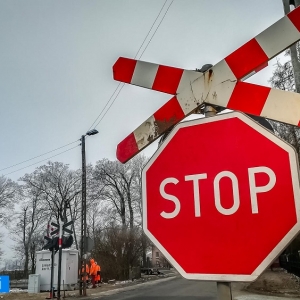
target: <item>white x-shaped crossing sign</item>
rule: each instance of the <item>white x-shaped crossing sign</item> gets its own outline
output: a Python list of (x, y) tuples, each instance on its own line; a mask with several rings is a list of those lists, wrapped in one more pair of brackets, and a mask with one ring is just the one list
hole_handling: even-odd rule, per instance
[(121, 57), (116, 62), (113, 67), (114, 79), (123, 82), (174, 95), (171, 99), (122, 141), (117, 148), (117, 157), (123, 164), (137, 154), (173, 126), (192, 113), (201, 105), (205, 103), (219, 106), (233, 110), (237, 110), (254, 115), (264, 117), (293, 125), (300, 126), (300, 94), (279, 90), (242, 81), (267, 66), (268, 61), (296, 42), (300, 40), (300, 6), (285, 16), (222, 60), (203, 74), (197, 71), (187, 70)]

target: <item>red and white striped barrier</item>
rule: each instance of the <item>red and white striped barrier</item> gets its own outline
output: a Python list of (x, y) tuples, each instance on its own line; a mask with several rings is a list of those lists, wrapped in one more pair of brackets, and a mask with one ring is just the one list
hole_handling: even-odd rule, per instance
[(113, 66), (114, 79), (123, 82), (174, 95), (171, 99), (158, 110), (120, 143), (117, 148), (117, 157), (123, 164), (137, 154), (173, 126), (192, 113), (203, 103), (211, 104), (259, 116), (265, 117), (286, 123), (299, 126), (300, 118), (300, 94), (278, 90), (263, 86), (242, 82), (246, 78), (259, 71), (267, 65), (269, 60), (296, 42), (300, 40), (300, 7), (298, 7), (251, 40), (225, 58), (203, 74), (199, 72), (166, 66), (120, 57)]

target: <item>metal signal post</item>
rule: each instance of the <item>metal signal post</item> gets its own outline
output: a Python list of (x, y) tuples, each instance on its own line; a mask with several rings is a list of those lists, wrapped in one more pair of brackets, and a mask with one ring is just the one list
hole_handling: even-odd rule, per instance
[(86, 237), (86, 171), (85, 150), (85, 135), (82, 135), (81, 139), (82, 157), (82, 199), (81, 220), (81, 241), (80, 245), (81, 261), (80, 270), (82, 270), (82, 266), (84, 265), (84, 274), (81, 274), (80, 283), (80, 295), (86, 296), (86, 281), (87, 280), (82, 280), (83, 277), (85, 279), (86, 273), (86, 262), (84, 256), (86, 253), (86, 247), (85, 243)]
[(60, 220), (59, 227), (59, 236), (58, 240), (59, 252), (58, 271), (58, 275), (57, 292), (57, 296), (58, 300), (60, 300), (61, 282), (61, 271), (62, 253), (62, 244), (63, 226), (64, 224), (62, 220)]

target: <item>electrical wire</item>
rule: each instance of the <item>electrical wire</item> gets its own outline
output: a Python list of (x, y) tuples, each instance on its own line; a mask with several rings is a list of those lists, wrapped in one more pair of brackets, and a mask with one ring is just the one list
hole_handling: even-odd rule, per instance
[[(89, 130), (91, 130), (91, 129), (101, 115), (109, 103), (113, 97), (113, 96), (116, 92), (120, 86), (121, 84), (121, 83), (120, 81), (118, 85), (112, 94), (104, 107), (101, 111), (99, 115), (97, 117), (93, 123), (90, 127)], [(121, 88), (122, 90), (122, 87)]]
[(116, 95), (114, 99), (111, 104), (110, 104), (108, 108), (99, 121), (96, 125), (95, 127), (97, 127), (105, 116), (111, 107), (114, 103), (120, 93), (123, 88), (125, 84), (124, 82), (122, 85), (122, 86), (119, 91)]
[(74, 141), (58, 148), (52, 150), (39, 155), (29, 159), (22, 162), (20, 162), (16, 164), (0, 169), (0, 171), (6, 170), (22, 164), (35, 159), (37, 158), (53, 152), (70, 145), (76, 143), (74, 142), (78, 142), (78, 140), (77, 140), (75, 141)]
[(154, 32), (147, 44), (143, 51), (139, 57), (139, 59), (140, 59), (149, 45), (158, 29), (159, 28), (167, 13), (169, 11), (170, 7), (174, 1), (175, 0), (172, 0), (164, 14), (162, 18)]
[[(98, 126), (109, 110), (114, 103), (123, 88), (125, 84), (123, 83), (119, 91), (117, 93), (118, 88), (119, 88), (121, 83), (120, 82), (107, 102), (105, 106), (95, 120), (89, 129), (90, 130), (96, 122), (95, 128)], [(153, 28), (155, 24), (162, 12), (168, 0), (165, 0), (165, 1), (156, 18), (148, 32), (137, 52), (136, 51), (135, 59), (138, 55)], [(175, 0), (172, 0), (158, 25), (147, 44), (140, 56), (137, 58), (140, 59), (149, 45), (165, 17), (170, 7), (174, 1)], [(111, 104), (109, 106), (106, 111), (105, 110), (105, 109), (111, 100), (112, 100)], [(100, 118), (100, 119), (97, 124), (96, 121)], [(116, 96), (113, 98), (114, 94)], [(103, 115), (104, 110), (105, 112), (104, 114)], [(100, 117), (101, 115), (102, 115), (101, 119)]]
[(76, 148), (80, 146), (81, 145), (77, 145), (71, 148), (61, 152), (57, 154), (47, 158), (39, 161), (30, 165), (28, 165), (24, 167), (19, 169), (3, 175), (6, 176), (8, 175), (19, 171), (32, 166), (48, 160), (52, 158), (62, 154)]
[(160, 15), (168, 0), (165, 0), (165, 1), (155, 20), (152, 25), (143, 41), (136, 54), (134, 58), (134, 59), (136, 58), (138, 54), (145, 42), (149, 35), (152, 30), (153, 27)]
[[(98, 123), (94, 126), (97, 127), (108, 112), (112, 106), (119, 95), (125, 84), (120, 82), (110, 97), (106, 104), (89, 129), (90, 130), (100, 117)], [(16, 164), (0, 169), (0, 171), (6, 170), (22, 164), (40, 157), (58, 150), (79, 141), (77, 140), (60, 147), (47, 152)], [(134, 58), (138, 57), (138, 54), (142, 48), (150, 34), (154, 26), (162, 12), (168, 0), (165, 1), (157, 16), (145, 37)], [(149, 45), (161, 24), (170, 8), (174, 0), (172, 0), (165, 12), (157, 27), (152, 35), (144, 49), (138, 58), (140, 59)], [(71, 150), (79, 146), (79, 145), (71, 148), (52, 156), (32, 164), (6, 174), (3, 176), (6, 176), (24, 169), (50, 159)], [(120, 85), (122, 87), (119, 89)], [(101, 114), (103, 116), (100, 118)], [(105, 110), (107, 106), (107, 110)]]

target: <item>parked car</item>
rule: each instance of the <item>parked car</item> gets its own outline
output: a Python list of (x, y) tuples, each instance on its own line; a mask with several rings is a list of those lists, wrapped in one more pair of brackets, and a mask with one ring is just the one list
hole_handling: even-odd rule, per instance
[(146, 275), (157, 275), (162, 274), (158, 269), (145, 267), (141, 267), (141, 273), (142, 273)]

